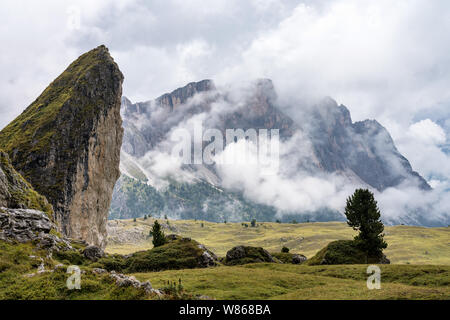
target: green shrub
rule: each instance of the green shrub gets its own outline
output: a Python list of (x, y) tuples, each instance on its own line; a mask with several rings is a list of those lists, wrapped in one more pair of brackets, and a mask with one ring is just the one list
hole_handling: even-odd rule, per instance
[(161, 226), (157, 220), (156, 220), (152, 228), (151, 233), (153, 237), (153, 243), (154, 247), (158, 247), (163, 245), (166, 243), (166, 239), (164, 233), (161, 229)]
[(82, 254), (77, 250), (66, 250), (64, 251), (58, 251), (54, 253), (54, 258), (62, 262), (69, 262), (69, 264), (76, 265), (82, 265), (86, 263), (86, 260)]
[(291, 264), (292, 263), (293, 255), (294, 254), (282, 252), (274, 252), (270, 254), (273, 255), (271, 256), (279, 260), (279, 262), (287, 264)]
[(382, 250), (386, 248), (387, 244), (384, 240), (384, 233), (383, 235), (384, 226), (380, 219), (380, 212), (372, 192), (367, 189), (357, 189), (352, 196), (347, 199), (345, 214), (348, 220), (347, 224), (360, 233), (354, 238), (354, 240), (358, 247), (365, 251), (368, 255), (382, 257)]
[(110, 255), (106, 257), (100, 258), (96, 263), (89, 265), (92, 267), (96, 267), (105, 269), (109, 271), (124, 272), (126, 269), (128, 265), (126, 258), (122, 255), (114, 254), (115, 255)]

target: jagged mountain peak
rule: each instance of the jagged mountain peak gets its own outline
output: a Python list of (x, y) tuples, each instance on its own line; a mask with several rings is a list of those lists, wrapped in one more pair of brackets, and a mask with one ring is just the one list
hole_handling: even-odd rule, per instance
[(79, 238), (100, 246), (106, 245), (106, 220), (111, 198), (112, 190), (119, 175), (120, 148), (123, 134), (122, 121), (120, 114), (123, 75), (106, 47), (102, 45), (82, 55), (68, 66), (25, 111), (0, 132), (0, 145), (9, 155), (14, 166), (32, 185), (40, 194), (44, 195), (53, 206), (56, 220), (65, 235), (74, 238)]
[(164, 107), (168, 107), (172, 111), (178, 106), (186, 103), (188, 99), (193, 97), (196, 94), (202, 92), (210, 91), (215, 89), (215, 86), (212, 80), (207, 79), (197, 82), (192, 82), (183, 87), (178, 88), (170, 93), (165, 94), (156, 99), (156, 104)]
[[(206, 86), (204, 82), (194, 82), (147, 103), (130, 104), (126, 101), (127, 109), (132, 111), (131, 116), (124, 119), (125, 133), (123, 149), (126, 160), (123, 164), (125, 173), (138, 172), (138, 175), (130, 174), (135, 178), (147, 174), (147, 184), (154, 186), (155, 179), (161, 179), (151, 173), (153, 169), (147, 170), (146, 165), (153, 162), (148, 157), (150, 151), (157, 155), (161, 143), (166, 143), (170, 129), (177, 127), (198, 113), (205, 113), (205, 119), (214, 119), (202, 125), (218, 129), (223, 133), (227, 129), (279, 129), (282, 144), (295, 145), (288, 153), (289, 160), (283, 164), (290, 170), (290, 175), (295, 175), (299, 172), (312, 176), (320, 177), (337, 175), (345, 180), (347, 184), (374, 188), (380, 191), (405, 183), (429, 190), (429, 185), (417, 172), (413, 171), (407, 159), (399, 153), (389, 132), (376, 120), (352, 121), (350, 110), (330, 97), (325, 97), (313, 104), (301, 102), (288, 106), (279, 104), (275, 84), (269, 79), (257, 79), (252, 82), (235, 83), (217, 88)], [(188, 184), (179, 189), (169, 181), (165, 183), (177, 195), (180, 190), (186, 199), (170, 198), (167, 194), (161, 195), (162, 201), (181, 217), (194, 218), (197, 210), (203, 211), (197, 215), (200, 219), (204, 213), (210, 219), (222, 219), (224, 214), (214, 218), (211, 207), (217, 206), (217, 202), (205, 196), (203, 209), (190, 207), (189, 203), (194, 201), (198, 207), (200, 204), (190, 198), (189, 189), (196, 195), (199, 181), (203, 181), (202, 189), (206, 188), (208, 193), (218, 186), (226, 193), (230, 191), (220, 185), (226, 178), (212, 165), (192, 165), (186, 167), (195, 182), (192, 186)], [(240, 213), (229, 208), (242, 207), (242, 202), (249, 199), (231, 197), (228, 204), (220, 209), (234, 217)], [(339, 219), (339, 215), (326, 210), (320, 214), (324, 218)], [(255, 206), (266, 215), (275, 214), (274, 208), (261, 207)], [(115, 199), (124, 198), (120, 186), (115, 192)], [(114, 216), (118, 216), (121, 207), (120, 203), (115, 203)], [(214, 94), (203, 94), (212, 90)], [(289, 212), (295, 215), (301, 212)]]

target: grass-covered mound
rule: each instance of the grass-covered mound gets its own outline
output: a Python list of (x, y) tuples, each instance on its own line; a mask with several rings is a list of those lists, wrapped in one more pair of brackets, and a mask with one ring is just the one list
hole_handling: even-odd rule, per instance
[(102, 258), (94, 265), (110, 271), (113, 270), (127, 273), (138, 272), (158, 271), (162, 270), (200, 268), (215, 265), (216, 256), (196, 241), (188, 238), (178, 238), (161, 246), (149, 250), (137, 252), (127, 256), (117, 255), (113, 255)]
[(373, 257), (367, 256), (366, 252), (363, 251), (357, 247), (356, 243), (352, 240), (338, 240), (330, 243), (307, 262), (310, 265), (323, 265), (346, 264), (356, 264), (379, 263), (388, 263), (388, 260), (382, 257)]
[[(118, 287), (112, 278), (105, 274), (94, 274), (78, 251), (66, 256), (53, 255), (53, 258), (48, 257), (47, 252), (43, 250), (39, 250), (31, 243), (22, 244), (0, 241), (0, 300), (9, 299), (13, 300), (24, 299), (29, 300), (78, 299), (122, 299), (126, 300), (147, 299), (148, 297), (144, 290), (129, 286)], [(68, 265), (80, 262), (81, 271), (81, 290), (69, 290), (65, 284), (71, 274), (66, 273)], [(44, 269), (40, 274), (38, 268)]]
[(266, 250), (261, 247), (241, 246), (237, 246), (228, 251), (223, 263), (230, 266), (237, 265), (241, 265), (250, 263), (271, 262), (276, 262), (272, 256)]

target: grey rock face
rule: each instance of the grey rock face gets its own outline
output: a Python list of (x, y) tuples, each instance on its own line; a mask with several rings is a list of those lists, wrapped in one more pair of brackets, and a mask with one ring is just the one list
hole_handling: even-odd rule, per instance
[(299, 254), (294, 254), (292, 257), (292, 263), (295, 264), (300, 264), (306, 261), (307, 260), (306, 256)]
[[(170, 197), (167, 193), (159, 192), (157, 186), (170, 183), (146, 168), (150, 161), (145, 156), (148, 152), (158, 150), (160, 143), (168, 139), (167, 134), (185, 121), (200, 113), (205, 113), (207, 121), (203, 124), (206, 130), (208, 126), (218, 129), (223, 133), (227, 129), (279, 129), (281, 141), (286, 141), (298, 133), (305, 139), (305, 147), (299, 146), (298, 157), (295, 151), (288, 155), (290, 164), (285, 166), (282, 158), (281, 169), (292, 168), (308, 175), (322, 177), (332, 173), (342, 178), (350, 184), (373, 188), (381, 191), (405, 183), (426, 190), (431, 189), (426, 180), (413, 170), (408, 160), (400, 154), (387, 130), (375, 120), (353, 122), (349, 110), (329, 97), (314, 104), (307, 102), (279, 102), (273, 82), (267, 79), (262, 79), (245, 89), (245, 94), (234, 94), (220, 88), (216, 89), (211, 80), (206, 80), (188, 85), (151, 101), (133, 104), (127, 98), (123, 99), (123, 109), (125, 133), (122, 151), (122, 174), (146, 182), (151, 200), (143, 199), (124, 188), (120, 179), (114, 191), (111, 213), (116, 218), (131, 218), (135, 212), (139, 212), (138, 216), (146, 213), (146, 202), (158, 205), (158, 209), (164, 213), (176, 212), (177, 216), (185, 219), (202, 218), (211, 221), (222, 221), (230, 217), (239, 217), (243, 220), (242, 214), (246, 209), (230, 212), (228, 208), (245, 208), (246, 204), (240, 200), (222, 200), (218, 194), (201, 200), (193, 205), (189, 194), (195, 195), (197, 186), (203, 183), (224, 189), (223, 194), (230, 195), (232, 190), (222, 187), (222, 178), (214, 165), (185, 165), (182, 170), (190, 179), (200, 183), (187, 186), (183, 196)], [(342, 215), (329, 207), (315, 212), (288, 212), (293, 216), (313, 216), (319, 221), (342, 220)], [(269, 205), (263, 211), (259, 208), (255, 211), (264, 213), (263, 220), (272, 220), (276, 208)], [(217, 104), (230, 111), (219, 112), (209, 119), (209, 113)], [(126, 205), (130, 199), (138, 199), (136, 207), (130, 210)], [(214, 205), (219, 202), (228, 204), (215, 210)], [(205, 207), (207, 215), (197, 213)], [(415, 224), (422, 219), (412, 219), (411, 223)], [(246, 201), (250, 199), (242, 197)]]
[(24, 242), (32, 240), (36, 238), (36, 233), (49, 233), (52, 228), (56, 228), (55, 224), (51, 222), (45, 213), (36, 210), (26, 209), (16, 209), (0, 208), (0, 227), (2, 234), (8, 237), (14, 238), (21, 242)]
[(399, 153), (388, 131), (379, 123), (375, 120), (367, 120), (353, 123), (348, 109), (342, 105), (338, 105), (334, 100), (327, 98), (315, 106), (308, 119), (310, 123), (307, 130), (314, 142), (313, 146), (315, 155), (319, 161), (319, 167), (326, 172), (351, 171), (364, 182), (380, 191), (390, 187), (396, 186), (408, 179), (424, 190), (429, 190), (430, 186), (417, 172), (413, 171), (408, 160)]
[(84, 257), (94, 262), (101, 258), (105, 255), (103, 250), (100, 248), (96, 246), (91, 246), (93, 245), (86, 247), (83, 251), (83, 253)]
[(217, 257), (213, 252), (209, 250), (202, 244), (198, 245), (198, 247), (203, 250), (203, 252), (199, 259), (199, 266), (202, 267), (209, 267), (216, 266), (218, 262), (218, 258)]
[(244, 246), (237, 246), (228, 251), (226, 255), (226, 259), (229, 260), (240, 259), (245, 257), (246, 256), (246, 252)]
[[(429, 185), (417, 172), (413, 171), (407, 159), (399, 153), (388, 131), (375, 120), (369, 120), (353, 123), (348, 109), (342, 105), (338, 105), (332, 98), (327, 98), (313, 106), (302, 106), (298, 108), (307, 110), (301, 118), (294, 120), (281, 111), (278, 105), (276, 92), (271, 79), (257, 80), (244, 101), (239, 101), (243, 106), (221, 117), (214, 127), (223, 131), (228, 128), (280, 129), (280, 138), (285, 139), (291, 137), (296, 130), (301, 129), (311, 138), (314, 154), (311, 155), (315, 168), (327, 172), (351, 172), (362, 181), (379, 190), (398, 185), (406, 179), (412, 179), (422, 188), (426, 190), (430, 189)], [(125, 112), (124, 124), (125, 128), (124, 147), (123, 151), (133, 156), (140, 157), (150, 150), (159, 142), (164, 139), (166, 133), (181, 121), (196, 114), (210, 109), (210, 104), (226, 94), (220, 93), (194, 105), (185, 103), (196, 94), (216, 90), (211, 80), (204, 80), (197, 83), (193, 83), (157, 98), (154, 102), (132, 104), (127, 98), (123, 101)], [(134, 125), (136, 119), (142, 120), (139, 128)], [(167, 110), (159, 114), (154, 116), (154, 110)], [(311, 164), (299, 163), (299, 167), (307, 167)]]
[[(120, 112), (123, 76), (106, 47), (101, 46), (83, 55), (70, 65), (23, 113), (0, 133), (0, 144), (10, 156), (14, 166), (31, 184), (38, 192), (44, 195), (53, 206), (56, 220), (62, 233), (67, 237), (86, 240), (88, 243), (102, 247), (106, 246), (106, 224), (113, 188), (120, 174), (119, 167), (123, 130)], [(20, 125), (23, 131), (29, 131), (33, 134), (26, 135), (14, 129)], [(34, 120), (24, 122), (24, 118)], [(9, 141), (16, 141), (12, 145)]]
[(62, 239), (50, 233), (51, 229), (56, 230), (56, 225), (50, 220), (46, 214), (40, 211), (29, 209), (13, 209), (0, 207), (0, 239), (6, 241), (17, 241), (23, 243), (31, 241), (36, 241), (39, 248), (50, 250), (60, 248), (71, 249), (70, 242), (64, 239)]
[(120, 287), (126, 287), (133, 286), (133, 287), (142, 289), (148, 294), (154, 294), (160, 296), (161, 294), (159, 290), (157, 290), (153, 289), (151, 284), (149, 281), (141, 282), (138, 280), (133, 276), (129, 276), (111, 271), (110, 275), (110, 278), (114, 279), (117, 286)]

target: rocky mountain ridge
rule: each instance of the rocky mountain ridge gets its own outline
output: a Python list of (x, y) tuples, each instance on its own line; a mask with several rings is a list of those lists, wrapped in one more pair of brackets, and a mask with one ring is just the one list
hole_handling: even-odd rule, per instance
[[(229, 197), (231, 190), (221, 187), (221, 178), (214, 165), (185, 165), (182, 174), (191, 178), (191, 183), (180, 187), (170, 181), (161, 192), (156, 185), (162, 180), (148, 169), (148, 164), (153, 160), (146, 157), (147, 153), (152, 154), (166, 141), (171, 130), (186, 123), (195, 116), (204, 115), (206, 125), (218, 129), (223, 133), (228, 129), (279, 129), (281, 142), (287, 142), (300, 132), (309, 141), (310, 149), (307, 155), (292, 158), (289, 164), (312, 175), (338, 174), (353, 183), (373, 188), (379, 191), (405, 183), (415, 185), (424, 190), (429, 190), (430, 186), (411, 166), (406, 158), (399, 153), (388, 131), (375, 120), (353, 122), (348, 109), (330, 98), (325, 98), (313, 105), (300, 104), (287, 107), (280, 105), (274, 85), (270, 79), (261, 79), (242, 89), (230, 90), (216, 87), (211, 79), (189, 84), (148, 102), (134, 104), (126, 98), (122, 99), (122, 112), (125, 132), (122, 150), (121, 172), (137, 182), (127, 181), (127, 185), (136, 184), (131, 188), (123, 188), (123, 183), (117, 185), (114, 193), (111, 212), (114, 218), (131, 218), (133, 214), (127, 211), (124, 204), (132, 202), (137, 216), (152, 213), (167, 214), (175, 218), (204, 218), (213, 221), (248, 219), (256, 212), (263, 212), (259, 218), (273, 220), (277, 210), (264, 207), (244, 197)], [(332, 210), (319, 212), (301, 212), (306, 221), (310, 219), (341, 220), (343, 216)], [(217, 188), (226, 199), (217, 204), (217, 196), (212, 196)], [(148, 203), (158, 203), (150, 209), (142, 211), (135, 206), (149, 207)], [(212, 197), (196, 197), (200, 189)], [(134, 193), (138, 189), (145, 193), (146, 200)], [(300, 212), (289, 212), (285, 216), (291, 219)], [(179, 182), (183, 180), (180, 176), (169, 178)], [(297, 116), (292, 116), (289, 110), (294, 109)], [(140, 181), (146, 183), (148, 187), (138, 185)], [(304, 147), (299, 145), (294, 152)]]

